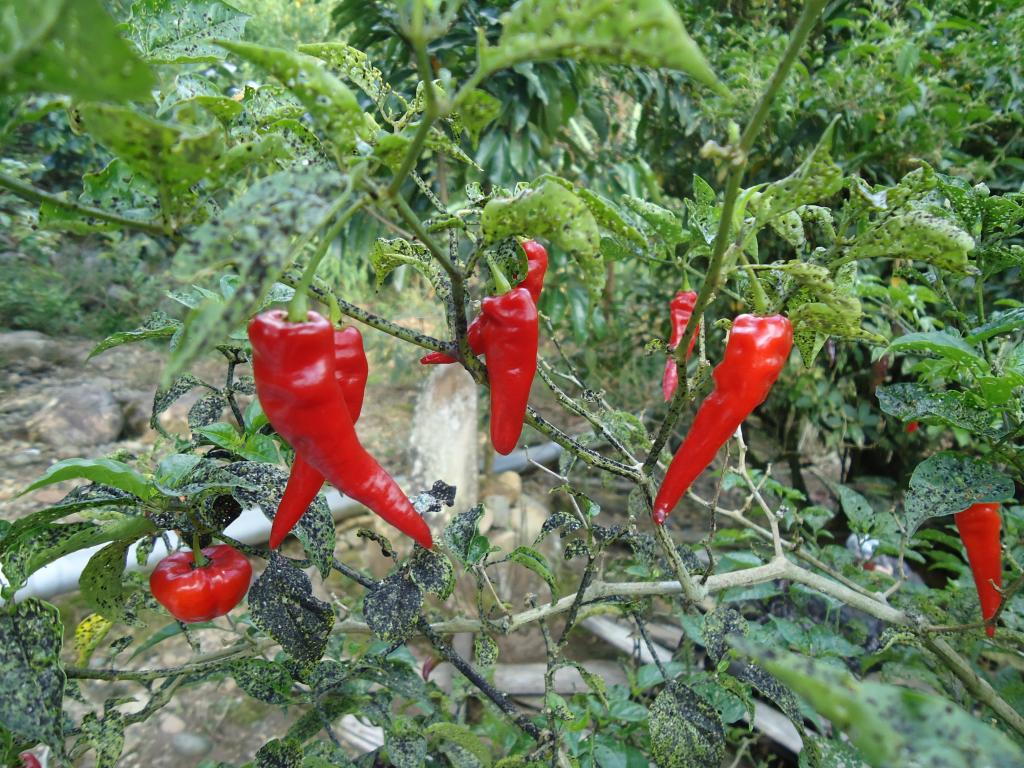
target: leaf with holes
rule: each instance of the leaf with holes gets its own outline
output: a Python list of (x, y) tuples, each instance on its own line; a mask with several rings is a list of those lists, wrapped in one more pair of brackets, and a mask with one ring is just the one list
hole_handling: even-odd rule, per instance
[(724, 90), (700, 50), (688, 34), (676, 11), (668, 0), (628, 0), (612, 3), (596, 3), (583, 0), (521, 0), (502, 16), (502, 34), (496, 46), (488, 46), (481, 33), (479, 52), (480, 67), (486, 74), (521, 63), (566, 58), (605, 63), (676, 69), (717, 90)]
[(582, 277), (592, 297), (600, 295), (606, 278), (600, 246), (600, 234), (596, 220), (588, 207), (579, 197), (556, 180), (544, 179), (536, 186), (526, 188), (514, 197), (492, 199), (484, 207), (481, 217), (481, 229), (486, 243), (494, 243), (507, 237), (521, 235), (544, 238), (567, 251), (578, 261), (583, 273)]
[(191, 62), (214, 63), (225, 59), (224, 49), (213, 43), (211, 38), (241, 39), (249, 16), (218, 0), (188, 0), (176, 2), (165, 0), (142, 0), (133, 4), (131, 20), (126, 26), (130, 36), (148, 61), (160, 64), (187, 63)]

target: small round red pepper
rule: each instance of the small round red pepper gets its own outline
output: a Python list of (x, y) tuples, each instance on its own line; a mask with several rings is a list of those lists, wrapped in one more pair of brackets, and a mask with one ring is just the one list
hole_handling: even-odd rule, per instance
[(306, 322), (290, 322), (283, 310), (271, 310), (255, 316), (249, 323), (248, 333), (253, 349), (252, 363), (257, 395), (270, 424), (300, 456), (337, 488), (425, 547), (433, 546), (429, 528), (397, 483), (361, 445), (335, 373), (334, 330), (327, 319), (315, 312), (308, 312)]
[(19, 754), (22, 768), (42, 768), (41, 763), (37, 757), (32, 753), (27, 751)]
[[(361, 333), (353, 326), (334, 330), (334, 353), (335, 377), (341, 387), (341, 392), (353, 423), (357, 422), (361, 411), (368, 374), (368, 365)], [(275, 514), (269, 539), (269, 546), (274, 550), (281, 544), (307, 509), (323, 486), (324, 477), (303, 458), (296, 453), (285, 490)]]
[[(546, 250), (539, 242), (532, 240), (524, 241), (521, 245), (527, 257), (528, 266), (527, 275), (518, 285), (527, 289), (532, 297), (535, 304), (539, 301), (548, 265), (548, 255)], [(479, 355), (483, 352), (482, 323), (482, 317), (478, 316), (470, 324), (467, 330), (467, 342), (474, 355)], [(440, 352), (431, 352), (421, 358), (420, 363), (424, 365), (441, 364), (450, 364), (456, 362), (455, 358)]]
[[(1001, 518), (998, 503), (978, 503), (954, 515), (954, 520), (967, 554), (979, 598), (983, 618), (986, 622), (994, 616), (1000, 605), (1002, 597), (998, 589), (1002, 587), (1002, 556), (1000, 542)], [(985, 627), (989, 637), (994, 636), (995, 626), (990, 624)]]
[(205, 565), (196, 568), (194, 554), (190, 551), (179, 551), (161, 560), (150, 576), (150, 588), (153, 595), (174, 617), (184, 622), (208, 621), (228, 613), (241, 602), (249, 587), (252, 575), (251, 565), (243, 554), (229, 545), (222, 544), (204, 548), (201, 553), (208, 559)]
[(711, 463), (718, 451), (754, 409), (765, 400), (787, 361), (793, 342), (793, 331), (790, 321), (782, 315), (766, 317), (744, 314), (735, 318), (729, 336), (723, 360), (712, 372), (716, 387), (701, 404), (686, 438), (675, 454), (656, 497), (652, 517), (656, 524), (663, 524), (671, 511), (696, 478)]
[[(692, 291), (678, 291), (670, 303), (670, 312), (672, 328), (669, 349), (674, 352), (681, 340), (685, 329), (692, 315), (697, 298), (697, 293)], [(671, 354), (666, 361), (662, 382), (663, 396), (666, 402), (672, 399), (678, 384), (678, 371), (675, 356)], [(686, 359), (690, 357), (697, 338), (696, 332), (691, 338), (687, 348)]]

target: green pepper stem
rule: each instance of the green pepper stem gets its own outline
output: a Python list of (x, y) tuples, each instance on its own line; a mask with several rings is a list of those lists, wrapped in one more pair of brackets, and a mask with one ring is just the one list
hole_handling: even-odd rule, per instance
[(507, 293), (512, 290), (512, 286), (503, 272), (498, 266), (492, 256), (487, 256), (487, 262), (499, 294)]
[(201, 568), (207, 565), (209, 561), (207, 557), (203, 554), (200, 542), (200, 537), (199, 533), (194, 533), (192, 539), (192, 548), (194, 559), (194, 568)]

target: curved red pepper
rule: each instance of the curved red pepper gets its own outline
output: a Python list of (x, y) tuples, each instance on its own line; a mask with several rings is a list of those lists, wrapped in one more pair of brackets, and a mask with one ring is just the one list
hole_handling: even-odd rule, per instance
[[(692, 314), (697, 298), (697, 293), (692, 291), (678, 291), (670, 303), (670, 311), (672, 328), (669, 349), (674, 351), (682, 339), (683, 333)], [(665, 364), (662, 384), (664, 401), (670, 401), (678, 385), (678, 372), (677, 365), (674, 355), (670, 355)], [(694, 347), (697, 337), (696, 331), (691, 338), (687, 348), (686, 359), (688, 359)], [(696, 329), (699, 331), (699, 322)]]
[[(361, 334), (354, 326), (334, 330), (334, 345), (335, 377), (341, 387), (343, 399), (354, 424), (360, 416), (368, 373), (368, 365)], [(296, 453), (285, 490), (274, 518), (268, 544), (274, 550), (281, 544), (310, 505), (323, 485), (324, 476)]]
[(747, 416), (765, 400), (788, 358), (793, 342), (792, 326), (786, 317), (779, 315), (765, 317), (743, 314), (734, 320), (722, 362), (712, 371), (716, 387), (701, 404), (689, 432), (673, 458), (655, 500), (652, 516), (656, 524), (663, 524), (671, 511), (696, 478), (712, 461), (720, 448), (734, 433)]
[(429, 528), (394, 480), (360, 444), (334, 371), (334, 333), (330, 322), (315, 312), (308, 313), (308, 322), (290, 323), (282, 310), (271, 310), (254, 317), (249, 324), (249, 338), (253, 348), (252, 364), (258, 398), (272, 426), (307, 462), (343, 493), (367, 507), (380, 517), (427, 548), (433, 546)]
[(202, 553), (209, 561), (204, 565), (196, 568), (194, 554), (190, 551), (180, 551), (170, 555), (159, 562), (150, 577), (150, 588), (153, 595), (174, 617), (184, 622), (208, 621), (228, 613), (241, 602), (249, 587), (252, 575), (251, 565), (243, 554), (229, 545), (222, 544), (202, 549)]
[[(1002, 558), (1000, 540), (1001, 517), (998, 503), (978, 503), (954, 515), (954, 521), (965, 547), (978, 594), (983, 618), (986, 622), (994, 616), (1003, 598), (996, 587), (1002, 587)], [(986, 626), (986, 632), (990, 638), (994, 635), (995, 628), (992, 624)]]
[[(548, 264), (548, 255), (546, 250), (539, 242), (529, 239), (521, 244), (523, 249), (527, 256), (528, 265), (527, 276), (517, 285), (527, 288), (536, 305), (541, 294)], [(474, 355), (479, 355), (483, 352), (482, 325), (482, 317), (478, 316), (470, 324), (467, 330), (467, 342)], [(431, 352), (421, 358), (420, 363), (424, 365), (441, 364), (450, 364), (456, 362), (455, 358), (440, 352)]]
[(522, 431), (530, 390), (537, 366), (537, 352), (539, 337), (539, 318), (533, 298), (526, 287), (517, 287), (502, 295), (485, 298), (482, 303), (481, 317), (483, 326), (483, 352), (487, 359), (488, 380), (490, 387), (490, 429), (493, 448), (500, 454), (506, 455), (515, 448)]

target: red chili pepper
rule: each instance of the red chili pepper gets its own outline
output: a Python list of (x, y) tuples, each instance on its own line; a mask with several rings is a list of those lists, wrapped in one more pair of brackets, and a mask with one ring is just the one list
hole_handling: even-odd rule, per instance
[[(334, 330), (334, 354), (335, 376), (341, 388), (343, 398), (353, 423), (357, 422), (360, 414), (368, 375), (368, 366), (361, 334), (354, 326)], [(285, 490), (273, 521), (269, 542), (270, 548), (275, 549), (281, 544), (310, 505), (323, 485), (324, 476), (296, 453)]]
[[(978, 594), (983, 618), (987, 621), (994, 616), (1003, 598), (996, 587), (1002, 587), (1002, 562), (1000, 542), (1001, 517), (998, 503), (978, 503), (954, 515), (954, 521), (965, 547)], [(995, 628), (992, 624), (985, 627), (989, 637), (994, 636)]]
[[(527, 276), (518, 285), (528, 289), (536, 305), (541, 294), (548, 264), (548, 255), (546, 250), (539, 242), (529, 239), (521, 244), (523, 249), (527, 256), (528, 266)], [(467, 340), (470, 348), (474, 355), (479, 355), (483, 352), (482, 325), (482, 317), (478, 316), (470, 324), (467, 330)], [(456, 362), (455, 358), (440, 352), (431, 352), (421, 358), (420, 363), (424, 365), (441, 364), (450, 364)]]
[(343, 493), (362, 504), (386, 521), (427, 548), (433, 545), (428, 527), (396, 482), (361, 445), (335, 375), (333, 328), (328, 320), (313, 311), (308, 313), (307, 322), (290, 323), (283, 310), (271, 310), (254, 317), (249, 324), (249, 338), (253, 348), (252, 363), (258, 398), (272, 426), (307, 462)]
[(22, 768), (41, 768), (41, 764), (38, 758), (32, 753), (27, 751), (19, 754)]
[[(682, 339), (683, 333), (692, 314), (697, 298), (697, 293), (692, 291), (678, 291), (670, 303), (670, 311), (672, 328), (669, 349), (674, 351)], [(678, 370), (674, 355), (670, 355), (666, 362), (662, 382), (664, 401), (671, 400), (678, 385)], [(696, 331), (689, 341), (685, 359), (688, 359), (694, 347), (697, 338)], [(697, 328), (699, 330), (699, 322)]]
[(482, 353), (486, 354), (491, 406), (490, 430), (493, 449), (504, 456), (515, 448), (521, 434), (531, 387), (537, 364), (537, 352), (539, 336), (539, 319), (534, 301), (528, 289), (520, 286), (502, 295), (485, 298), (482, 303), (483, 341)]
[(918, 430), (920, 425), (918, 421), (911, 421), (906, 424), (905, 429), (905, 433), (912, 434)]
[(789, 320), (781, 315), (766, 317), (743, 314), (734, 320), (722, 362), (712, 371), (716, 387), (701, 404), (689, 432), (673, 458), (656, 498), (652, 516), (656, 524), (663, 524), (671, 511), (696, 478), (711, 462), (720, 448), (734, 433), (747, 416), (766, 399), (788, 358), (793, 342), (793, 331)]
[(160, 561), (150, 576), (150, 588), (153, 595), (174, 617), (184, 622), (208, 621), (228, 613), (243, 599), (249, 587), (252, 575), (251, 565), (243, 554), (229, 545), (222, 544), (204, 548), (201, 553), (208, 559), (205, 565), (196, 568), (193, 551), (182, 551), (172, 554)]

